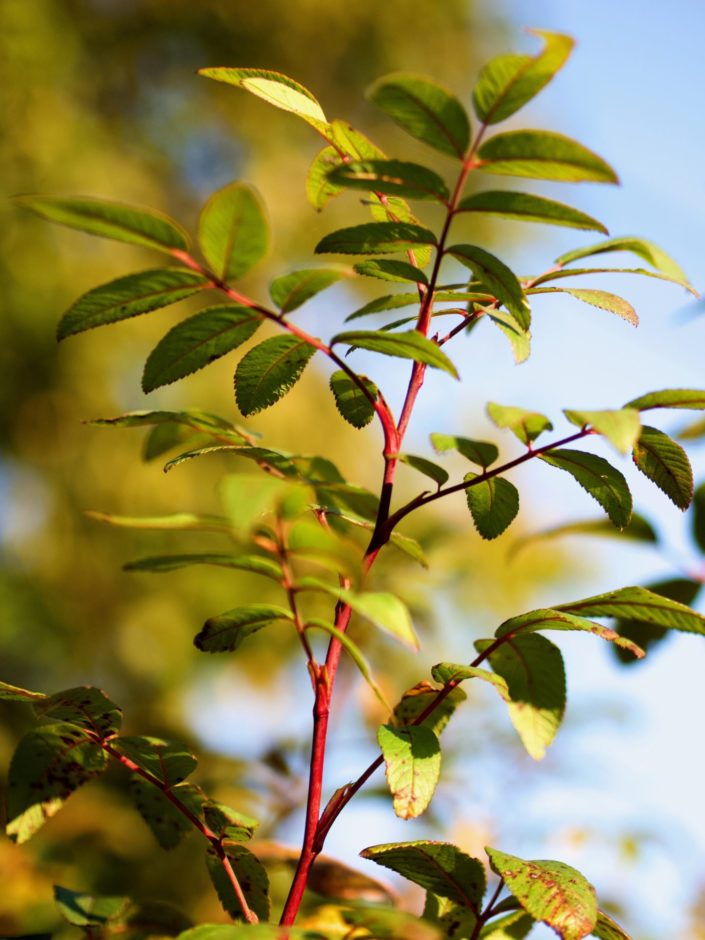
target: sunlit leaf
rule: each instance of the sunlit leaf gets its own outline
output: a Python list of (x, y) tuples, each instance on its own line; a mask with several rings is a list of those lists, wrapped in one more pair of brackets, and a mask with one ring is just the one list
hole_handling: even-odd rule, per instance
[[(495, 635), (499, 638), (546, 630), (588, 632), (628, 650), (639, 659), (643, 656), (643, 651), (629, 639), (621, 636), (614, 630), (594, 621), (587, 619), (588, 615), (603, 616), (590, 609), (584, 611), (569, 604), (550, 608), (534, 610), (505, 621), (497, 628)], [(577, 616), (573, 611), (586, 614), (586, 616)]]
[(203, 804), (202, 810), (206, 823), (219, 837), (229, 841), (247, 841), (252, 837), (259, 824), (257, 820), (237, 811), (222, 803), (213, 800), (209, 800)]
[(422, 725), (398, 727), (383, 725), (378, 730), (378, 741), (385, 761), (387, 781), (393, 798), (393, 807), (397, 816), (404, 819), (416, 818), (424, 813), (431, 800), (440, 775), (441, 753), (438, 739), (432, 730)]
[(700, 549), (705, 553), (705, 483), (701, 483), (694, 492), (693, 503), (693, 508), (691, 521), (693, 538)]
[(327, 119), (319, 103), (312, 93), (301, 84), (281, 73), (275, 71), (253, 68), (240, 68), (217, 67), (199, 69), (198, 74), (217, 81), (241, 87), (278, 108), (295, 114), (317, 129), (327, 127)]
[(541, 413), (531, 411), (515, 406), (509, 406), (501, 405), (495, 402), (488, 402), (487, 407), (487, 413), (494, 424), (499, 428), (506, 428), (512, 431), (521, 442), (527, 445), (531, 443), (546, 430), (552, 430), (553, 426), (549, 419)]
[(705, 410), (705, 390), (681, 389), (665, 389), (640, 396), (626, 403), (625, 407), (632, 408), (642, 411), (658, 408), (666, 408), (696, 410)]
[(560, 134), (544, 131), (525, 130), (505, 132), (494, 136), (485, 141), (478, 150), (478, 169), (495, 174), (570, 182), (584, 181), (617, 183), (618, 179), (611, 167), (600, 157), (577, 142)]
[(210, 307), (179, 323), (170, 330), (151, 352), (146, 362), (142, 380), (143, 391), (149, 393), (157, 388), (176, 381), (206, 366), (244, 343), (252, 337), (264, 319), (252, 309), (239, 305), (231, 304)]
[(490, 125), (504, 120), (520, 109), (546, 86), (568, 58), (575, 43), (569, 36), (544, 31), (532, 30), (533, 34), (544, 40), (544, 49), (535, 57), (511, 54), (498, 56), (484, 66), (473, 91), (473, 103), (478, 119)]
[(497, 460), (499, 453), (497, 446), (491, 442), (479, 441), (457, 436), (435, 432), (430, 434), (430, 440), (436, 452), (440, 454), (455, 450), (467, 459), (485, 469)]
[(526, 292), (532, 295), (549, 293), (567, 294), (587, 304), (615, 314), (636, 327), (639, 322), (638, 316), (633, 306), (623, 298), (618, 295), (603, 290), (575, 288), (539, 287), (530, 289)]
[(290, 390), (300, 378), (308, 362), (316, 351), (315, 347), (294, 336), (287, 335), (270, 337), (248, 351), (238, 365), (235, 375), (235, 394), (238, 407), (244, 415), (253, 414), (271, 406)]
[(619, 251), (627, 251), (640, 257), (657, 270), (667, 275), (684, 286), (690, 286), (687, 277), (678, 264), (665, 252), (653, 243), (645, 239), (629, 236), (610, 238), (598, 243), (568, 252), (556, 259), (556, 264), (562, 266), (583, 258), (605, 253)]
[(84, 197), (73, 197), (38, 195), (27, 195), (15, 198), (16, 203), (51, 221), (95, 235), (142, 246), (169, 253), (188, 250), (188, 240), (185, 231), (175, 222), (161, 213), (106, 200)]
[(149, 270), (119, 278), (109, 283), (91, 290), (78, 299), (61, 318), (57, 328), (57, 339), (62, 340), (69, 336), (104, 325), (117, 322), (173, 304), (194, 294), (210, 285), (205, 276), (193, 271), (177, 268)]
[(564, 413), (570, 422), (580, 427), (590, 426), (594, 431), (607, 439), (619, 453), (627, 455), (635, 445), (640, 433), (641, 425), (638, 411), (629, 407), (617, 410), (588, 411), (567, 409)]
[(506, 886), (527, 912), (537, 920), (547, 924), (564, 940), (581, 940), (592, 932), (596, 924), (598, 915), (595, 889), (579, 871), (561, 862), (546, 860), (527, 861), (488, 847), (487, 851), (493, 871), (504, 879)]
[(592, 936), (601, 940), (633, 940), (621, 926), (608, 915), (602, 911), (598, 911), (597, 921), (592, 933)]
[(0, 701), (14, 701), (30, 703), (44, 700), (46, 697), (44, 693), (35, 692), (11, 685), (5, 682), (0, 682)]
[(376, 259), (357, 263), (353, 266), (355, 271), (359, 274), (387, 281), (406, 283), (410, 282), (428, 284), (428, 279), (422, 270), (407, 262), (393, 259)]
[(556, 225), (586, 230), (593, 230), (608, 234), (604, 225), (590, 216), (575, 208), (547, 198), (527, 193), (500, 190), (477, 192), (465, 197), (460, 202), (457, 208), (457, 212), (477, 212), (514, 220)]
[(376, 331), (348, 331), (338, 334), (330, 341), (330, 345), (342, 343), (391, 356), (413, 360), (447, 372), (458, 379), (458, 374), (454, 365), (438, 345), (417, 331), (413, 330), (407, 332), (392, 334)]
[(220, 280), (224, 281), (241, 277), (253, 268), (266, 253), (269, 242), (269, 228), (261, 201), (254, 189), (242, 183), (234, 182), (215, 192), (206, 203), (201, 212), (198, 224), (198, 241), (204, 257)]
[(207, 565), (245, 571), (265, 576), (279, 583), (282, 577), (281, 568), (277, 562), (265, 556), (252, 554), (240, 555), (231, 555), (220, 553), (191, 553), (148, 557), (131, 562), (124, 565), (124, 570), (160, 573), (165, 573), (196, 565)]
[[(409, 725), (427, 727), (438, 736), (443, 732), (458, 706), (466, 700), (466, 694), (461, 688), (455, 688), (445, 693), (439, 702), (439, 690), (426, 680), (421, 681), (406, 691), (393, 710), (395, 724), (404, 726)], [(421, 722), (419, 718), (432, 706), (434, 707)]]
[[(508, 640), (488, 655), (493, 671), (505, 680), (508, 692), (508, 707), (510, 718), (528, 753), (536, 760), (541, 760), (555, 736), (562, 721), (566, 704), (566, 687), (565, 670), (560, 650), (546, 638), (536, 634), (521, 634)], [(493, 641), (483, 640), (475, 644), (480, 653), (492, 646)]]
[(470, 142), (470, 123), (464, 108), (458, 99), (441, 86), (421, 76), (408, 73), (395, 73), (379, 79), (367, 90), (367, 97), (412, 136), (447, 154), (463, 158)]
[(705, 635), (705, 618), (685, 605), (641, 587), (631, 586), (567, 604), (558, 605), (558, 610), (585, 616), (611, 617), (636, 620), (680, 631)]
[(360, 852), (360, 856), (390, 869), (438, 896), (452, 901), (460, 906), (477, 911), (482, 901), (487, 886), (483, 864), (449, 843), (428, 841), (383, 844), (369, 847)]
[[(669, 636), (668, 628), (641, 620), (621, 619), (615, 621), (615, 628), (620, 635), (636, 643), (647, 652), (651, 650)], [(653, 593), (664, 596), (687, 606), (692, 606), (702, 589), (702, 583), (686, 578), (673, 578), (648, 584), (646, 588)], [(630, 665), (636, 661), (625, 653), (622, 647), (614, 646), (613, 650), (621, 664)]]
[(407, 454), (399, 454), (398, 459), (436, 482), (439, 488), (449, 480), (449, 474), (445, 469), (437, 464), (423, 457)]
[(545, 463), (568, 472), (603, 508), (614, 525), (621, 530), (630, 522), (632, 508), (632, 498), (624, 475), (601, 457), (572, 449), (562, 448), (539, 456)]

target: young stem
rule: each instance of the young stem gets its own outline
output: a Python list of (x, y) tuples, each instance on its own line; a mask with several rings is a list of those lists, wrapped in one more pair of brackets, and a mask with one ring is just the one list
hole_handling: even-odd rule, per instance
[(161, 791), (165, 797), (201, 834), (210, 844), (219, 859), (233, 890), (245, 920), (251, 924), (256, 924), (259, 920), (256, 914), (249, 906), (247, 900), (220, 838), (185, 805), (174, 793), (171, 787), (124, 755), (117, 750), (107, 741), (101, 739), (98, 735), (88, 732), (86, 733), (111, 757)]

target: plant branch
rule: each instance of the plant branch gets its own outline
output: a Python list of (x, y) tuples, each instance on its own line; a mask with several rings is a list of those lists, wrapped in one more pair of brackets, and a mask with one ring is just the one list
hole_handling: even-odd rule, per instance
[(201, 834), (211, 845), (219, 859), (233, 890), (242, 911), (243, 916), (248, 923), (253, 924), (258, 923), (258, 917), (249, 905), (223, 845), (221, 838), (194, 814), (174, 793), (170, 786), (148, 771), (144, 769), (114, 748), (109, 742), (101, 739), (99, 735), (87, 732), (90, 737), (110, 756), (132, 772), (138, 775), (161, 791), (165, 797)]

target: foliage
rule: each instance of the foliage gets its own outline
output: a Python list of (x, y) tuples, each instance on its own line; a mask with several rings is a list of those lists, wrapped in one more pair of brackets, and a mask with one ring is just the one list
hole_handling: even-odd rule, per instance
[[(705, 409), (705, 391), (673, 389), (647, 392), (611, 410), (564, 408), (568, 428), (545, 443), (556, 419), (517, 405), (488, 404), (489, 418), (523, 445), (519, 456), (504, 461), (494, 443), (434, 432), (430, 440), (440, 457), (452, 451), (473, 467), (456, 477), (428, 457), (404, 454), (402, 447), (429, 367), (449, 382), (461, 378), (460, 352), (451, 359), (445, 348), (464, 336), (480, 343), (485, 322), (504, 333), (518, 362), (530, 353), (533, 294), (558, 290), (636, 324), (636, 315), (627, 300), (602, 291), (555, 286), (565, 278), (606, 270), (570, 266), (594, 255), (630, 251), (652, 268), (632, 273), (660, 277), (693, 291), (681, 269), (663, 250), (639, 238), (611, 238), (565, 253), (539, 274), (524, 278), (480, 245), (452, 242), (455, 217), (467, 211), (605, 232), (602, 224), (569, 206), (506, 189), (465, 196), (465, 185), (473, 172), (569, 182), (616, 182), (612, 167), (582, 144), (546, 130), (490, 131), (533, 98), (565, 63), (573, 43), (567, 37), (538, 32), (542, 47), (536, 56), (501, 56), (484, 67), (473, 94), (474, 119), (453, 94), (424, 76), (395, 73), (373, 84), (368, 97), (412, 137), (451, 160), (438, 170), (413, 161), (391, 159), (354, 127), (327, 116), (319, 100), (302, 83), (274, 70), (222, 67), (201, 69), (201, 76), (244, 90), (303, 121), (325, 144), (309, 172), (308, 195), (315, 210), (349, 190), (362, 190), (373, 220), (331, 231), (319, 240), (313, 253), (344, 255), (338, 266), (283, 271), (269, 286), (273, 306), (254, 298), (240, 282), (263, 258), (269, 243), (268, 215), (254, 187), (232, 181), (208, 197), (198, 219), (195, 253), (182, 226), (161, 214), (108, 200), (34, 195), (20, 198), (21, 206), (53, 222), (169, 255), (169, 266), (132, 273), (89, 290), (68, 309), (58, 325), (59, 341), (203, 294), (208, 305), (169, 329), (148, 356), (143, 378), (145, 392), (179, 381), (250, 342), (261, 326), (274, 333), (247, 346), (234, 371), (234, 401), (244, 417), (268, 410), (295, 389), (313, 358), (328, 360), (332, 398), (342, 418), (356, 430), (376, 421), (382, 441), (379, 495), (358, 484), (326, 457), (269, 447), (248, 427), (196, 410), (130, 412), (98, 421), (110, 427), (151, 427), (145, 450), (153, 458), (177, 448), (164, 470), (214, 455), (251, 467), (229, 480), (224, 517), (190, 512), (142, 517), (93, 513), (96, 519), (127, 528), (204, 532), (208, 551), (152, 555), (127, 564), (128, 571), (163, 572), (204, 565), (242, 571), (261, 579), (271, 594), (210, 616), (193, 639), (198, 651), (237, 652), (257, 634), (294, 637), (311, 682), (314, 708), (304, 836), (278, 927), (272, 924), (270, 877), (252, 839), (258, 822), (190, 780), (198, 764), (189, 747), (168, 738), (121, 733), (122, 711), (99, 689), (83, 685), (47, 695), (0, 682), (0, 699), (30, 706), (39, 723), (22, 737), (10, 765), (7, 834), (19, 844), (33, 837), (79, 787), (116, 766), (129, 775), (130, 798), (162, 848), (175, 849), (192, 830), (201, 837), (205, 870), (224, 909), (239, 926), (195, 925), (169, 909), (143, 908), (127, 897), (94, 895), (57, 887), (58, 910), (88, 935), (219, 937), (524, 937), (540, 922), (566, 940), (628, 936), (598, 905), (594, 888), (582, 874), (559, 860), (528, 860), (488, 847), (486, 860), (471, 857), (452, 844), (425, 840), (367, 847), (361, 854), (426, 889), (425, 915), (415, 918), (389, 904), (365, 907), (362, 892), (338, 892), (332, 905), (307, 897), (305, 927), (293, 928), (327, 836), (342, 810), (383, 764), (395, 814), (407, 820), (426, 812), (442, 774), (441, 734), (464, 698), (460, 685), (477, 678), (496, 689), (528, 754), (540, 760), (560, 729), (566, 706), (565, 671), (560, 649), (543, 632), (590, 632), (639, 659), (647, 645), (666, 630), (705, 634), (705, 618), (688, 608), (689, 591), (627, 587), (514, 615), (477, 643), (470, 663), (439, 663), (392, 708), (365, 657), (363, 622), (413, 650), (420, 642), (407, 601), (375, 578), (392, 546), (424, 565), (423, 546), (398, 528), (410, 515), (454, 493), (464, 493), (474, 527), (484, 540), (500, 538), (519, 513), (520, 491), (506, 475), (533, 459), (566, 472), (594, 498), (620, 533), (632, 523), (632, 498), (627, 479), (608, 459), (570, 446), (600, 437), (619, 455), (632, 454), (635, 466), (683, 510), (693, 498), (692, 472), (684, 449), (660, 429), (642, 425), (641, 412), (665, 408)], [(344, 652), (388, 713), (376, 736), (381, 754), (359, 775), (323, 801), (323, 770), (334, 687)], [(367, 276), (402, 285), (402, 291), (374, 299), (352, 317), (414, 305), (411, 317), (319, 338), (289, 315), (345, 277), (351, 284)], [(436, 484), (405, 500), (396, 485), (399, 463), (417, 470)], [(396, 359), (411, 363), (401, 410), (393, 412), (388, 386)], [(419, 220), (407, 200), (433, 203), (441, 224)], [(695, 533), (702, 545), (702, 493), (697, 491)], [(236, 548), (217, 552), (208, 540), (225, 534)], [(368, 353), (372, 379), (357, 370), (358, 350)], [(314, 631), (327, 633), (328, 645), (322, 655)], [(488, 894), (486, 869), (496, 876)]]

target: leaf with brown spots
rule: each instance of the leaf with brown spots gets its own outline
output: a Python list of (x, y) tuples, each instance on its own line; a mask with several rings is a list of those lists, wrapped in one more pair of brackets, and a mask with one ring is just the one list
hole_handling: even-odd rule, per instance
[(33, 710), (40, 716), (47, 716), (55, 720), (60, 720), (87, 729), (95, 734), (102, 740), (118, 732), (122, 721), (122, 710), (109, 699), (100, 689), (89, 686), (83, 686), (66, 690), (55, 694), (36, 703)]
[(486, 883), (485, 871), (481, 862), (465, 853), (450, 843), (430, 841), (417, 841), (402, 843), (382, 844), (366, 848), (360, 853), (361, 857), (371, 860), (397, 873), (441, 898), (447, 899), (459, 906), (477, 913), (485, 893)]
[(117, 739), (114, 744), (122, 754), (141, 768), (147, 771), (168, 787), (179, 784), (191, 774), (197, 765), (197, 759), (181, 745), (154, 737), (140, 736), (125, 736)]
[(507, 887), (519, 903), (533, 918), (548, 925), (564, 940), (580, 940), (592, 933), (597, 923), (598, 913), (594, 887), (578, 871), (563, 863), (550, 860), (537, 860), (527, 861), (488, 847), (487, 851), (493, 871), (503, 879)]
[(104, 771), (108, 762), (107, 755), (78, 728), (70, 724), (56, 723), (39, 728), (27, 734), (20, 742), (11, 762), (9, 770), (6, 833), (16, 843), (24, 843), (52, 816), (61, 808), (65, 799), (81, 785)]
[[(161, 848), (169, 850), (175, 848), (193, 828), (190, 821), (159, 788), (135, 775), (130, 781), (129, 790), (136, 808), (150, 829)], [(196, 816), (200, 816), (200, 810), (205, 798), (201, 790), (191, 784), (186, 783), (172, 788), (172, 794)]]
[[(269, 884), (267, 872), (257, 857), (242, 845), (229, 845), (227, 849), (227, 856), (233, 868), (249, 906), (261, 921), (267, 921), (270, 913)], [(209, 875), (223, 907), (230, 916), (239, 920), (243, 918), (243, 913), (226, 872), (220, 859), (213, 850), (208, 850), (206, 857), (206, 863)]]
[(404, 819), (416, 818), (425, 811), (431, 800), (440, 775), (441, 753), (437, 736), (430, 728), (423, 725), (412, 725), (401, 727), (382, 725), (378, 732), (378, 741), (385, 761), (387, 780), (393, 799), (393, 807), (397, 816)]

